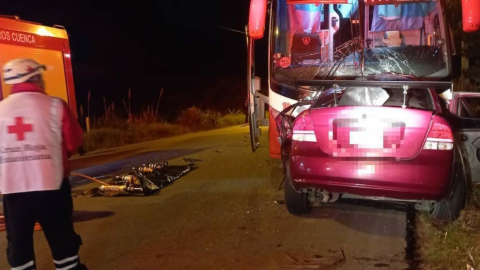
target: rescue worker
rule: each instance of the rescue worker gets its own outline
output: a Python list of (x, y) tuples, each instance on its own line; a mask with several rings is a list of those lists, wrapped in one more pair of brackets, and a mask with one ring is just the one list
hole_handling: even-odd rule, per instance
[(78, 255), (81, 238), (75, 233), (72, 220), (73, 206), (69, 177), (70, 171), (68, 157), (76, 152), (82, 143), (83, 131), (67, 105), (63, 100), (49, 96), (45, 92), (42, 72), (46, 68), (33, 60), (26, 58), (17, 58), (6, 63), (3, 68), (3, 79), (5, 83), (12, 85), (11, 94), (0, 103), (0, 191), (3, 196), (3, 203), (8, 243), (7, 252), (8, 262), (14, 270), (28, 270), (36, 268), (33, 241), (34, 224), (38, 219), (50, 247), (56, 269), (87, 269), (80, 261)]

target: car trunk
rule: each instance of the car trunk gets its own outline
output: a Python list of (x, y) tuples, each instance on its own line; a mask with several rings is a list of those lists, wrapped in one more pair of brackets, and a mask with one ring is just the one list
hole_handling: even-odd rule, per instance
[(334, 157), (355, 158), (366, 158), (370, 157), (385, 158), (407, 159), (414, 158), (422, 148), (432, 121), (432, 111), (397, 107), (371, 106), (341, 106), (337, 107), (317, 108), (311, 110), (311, 116), (318, 145), (323, 152)]

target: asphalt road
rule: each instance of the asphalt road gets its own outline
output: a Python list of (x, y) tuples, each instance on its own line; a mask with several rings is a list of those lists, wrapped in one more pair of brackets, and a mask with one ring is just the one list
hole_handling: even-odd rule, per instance
[[(75, 171), (94, 176), (127, 172), (131, 167), (151, 162), (166, 160), (171, 164), (183, 164), (182, 157), (203, 159), (196, 169), (156, 194), (146, 197), (74, 197), (75, 227), (85, 243), (80, 250), (81, 260), (91, 269), (255, 269), (290, 269), (284, 267), (291, 266), (301, 270), (307, 259), (314, 265), (323, 265), (320, 269), (407, 269), (406, 257), (406, 213), (403, 209), (377, 204), (363, 204), (356, 201), (344, 201), (315, 208), (311, 214), (301, 217), (290, 215), (283, 204), (283, 190), (278, 191), (282, 176), (281, 164), (269, 158), (266, 137), (262, 138), (262, 146), (255, 154), (250, 151), (247, 127), (235, 127), (219, 130), (192, 134), (92, 153), (71, 159)], [(34, 235), (38, 269), (54, 269), (49, 249), (42, 232), (37, 230)], [(74, 178), (74, 194), (98, 185)], [(9, 269), (5, 255), (2, 251), (0, 255), (0, 269)], [(341, 249), (346, 260), (334, 268), (328, 268), (329, 261), (341, 261)], [(0, 232), (0, 250), (5, 250), (6, 245), (5, 232)]]

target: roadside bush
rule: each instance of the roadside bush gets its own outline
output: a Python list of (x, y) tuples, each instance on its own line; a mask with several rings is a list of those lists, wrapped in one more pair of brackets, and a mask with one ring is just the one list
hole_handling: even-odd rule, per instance
[(128, 124), (126, 120), (119, 117), (115, 115), (113, 115), (109, 117), (102, 116), (104, 117), (93, 119), (92, 118), (91, 127), (93, 129), (109, 128), (116, 129), (127, 129), (129, 125)]
[(202, 113), (200, 109), (195, 107), (191, 107), (187, 109), (182, 111), (178, 119), (178, 124), (182, 126), (188, 127), (192, 130), (194, 130), (201, 125), (201, 113)]
[[(209, 110), (202, 110), (195, 107), (191, 107), (181, 112), (177, 124), (173, 124), (165, 122), (157, 123), (144, 123), (147, 121), (133, 121), (129, 124), (123, 119), (113, 116), (97, 118), (94, 123), (93, 128), (89, 133), (85, 133), (83, 146), (86, 151), (90, 151), (120, 146), (184, 134), (193, 131), (207, 130), (243, 124), (245, 121), (245, 115), (240, 112), (231, 112), (223, 116), (217, 112)], [(133, 116), (132, 119), (138, 119)]]
[(229, 114), (222, 116), (218, 121), (218, 127), (226, 127), (236, 125), (240, 125), (245, 123), (245, 114)]
[(209, 110), (202, 110), (198, 108), (194, 107), (190, 107), (180, 113), (178, 120), (178, 124), (188, 128), (193, 131), (207, 130), (211, 129), (216, 128), (219, 120), (221, 116), (221, 114), (217, 112)]
[(129, 133), (119, 129), (107, 128), (97, 128), (99, 129), (94, 129), (89, 132), (84, 134), (84, 141), (83, 146), (86, 151), (90, 151), (99, 149), (108, 148), (125, 145), (130, 143), (134, 140), (129, 136)]
[(454, 79), (453, 81), (454, 87), (454, 91), (469, 92), (478, 92), (480, 89), (480, 83), (465, 76), (461, 76), (459, 77)]
[(198, 130), (207, 130), (212, 129), (217, 127), (221, 115), (220, 113), (208, 110), (204, 111), (201, 111), (200, 117), (201, 119), (200, 123), (201, 125), (202, 126), (198, 127)]
[(156, 139), (174, 136), (187, 133), (191, 130), (182, 126), (166, 123), (154, 123), (156, 124), (140, 125), (132, 125), (125, 129), (107, 128), (102, 128), (94, 129), (89, 132), (84, 134), (84, 141), (83, 146), (86, 151), (90, 151), (108, 148), (121, 146), (129, 144), (142, 142)]

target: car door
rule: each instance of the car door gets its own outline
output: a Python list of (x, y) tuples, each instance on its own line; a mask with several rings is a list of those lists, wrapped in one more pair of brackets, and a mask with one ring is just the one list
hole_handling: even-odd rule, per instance
[(452, 125), (454, 129), (455, 138), (461, 149), (470, 172), (472, 182), (480, 182), (480, 93), (455, 93), (450, 111), (455, 115), (453, 118)]

